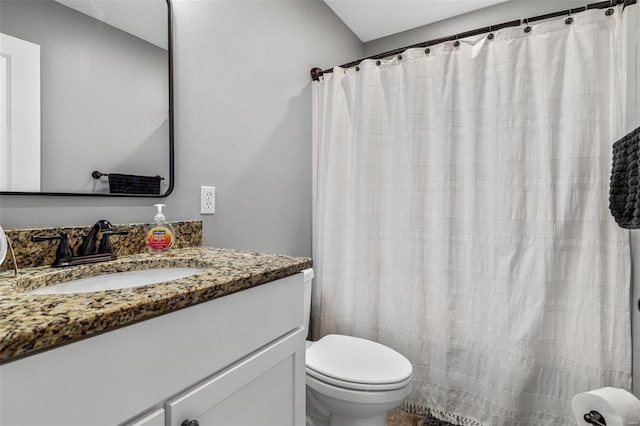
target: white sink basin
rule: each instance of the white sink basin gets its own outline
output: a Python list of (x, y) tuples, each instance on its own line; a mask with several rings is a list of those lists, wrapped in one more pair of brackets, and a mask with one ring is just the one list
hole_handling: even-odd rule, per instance
[(75, 280), (39, 288), (28, 292), (34, 294), (57, 294), (84, 293), (144, 286), (177, 279), (197, 274), (204, 271), (204, 269), (192, 268), (157, 268), (144, 270), (113, 273)]

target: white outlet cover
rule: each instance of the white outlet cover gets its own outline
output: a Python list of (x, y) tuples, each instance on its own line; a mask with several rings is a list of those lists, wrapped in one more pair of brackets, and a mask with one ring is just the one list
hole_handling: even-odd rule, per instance
[(205, 186), (201, 186), (200, 203), (200, 214), (202, 215), (215, 214), (215, 187)]

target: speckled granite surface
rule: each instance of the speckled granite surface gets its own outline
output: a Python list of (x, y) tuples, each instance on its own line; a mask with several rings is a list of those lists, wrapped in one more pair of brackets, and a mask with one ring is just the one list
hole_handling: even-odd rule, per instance
[[(294, 274), (312, 266), (312, 259), (279, 255), (202, 247), (191, 247), (174, 250), (170, 255), (158, 257), (144, 253), (120, 258), (114, 261), (64, 268), (39, 267), (22, 270), (18, 278), (14, 278), (7, 272), (0, 273), (0, 363), (47, 349), (104, 331), (150, 318)], [(37, 295), (26, 293), (30, 289), (103, 273), (145, 269), (153, 267), (189, 267), (202, 268), (207, 270), (197, 275), (169, 282), (134, 288), (79, 294), (51, 295)]]
[[(82, 240), (81, 236), (88, 233), (93, 225), (83, 226), (5, 230), (7, 237), (12, 241), (17, 263), (19, 268), (35, 267), (49, 265), (54, 261), (58, 241), (31, 242), (31, 238), (35, 235), (53, 235), (65, 232), (69, 234), (69, 241), (74, 251), (78, 247)], [(123, 256), (146, 252), (145, 235), (148, 224), (113, 224), (115, 229), (129, 231), (128, 235), (115, 235), (110, 238), (116, 255)], [(202, 245), (202, 221), (177, 221), (171, 223), (174, 228), (177, 237), (173, 248), (178, 248), (198, 246)], [(12, 269), (11, 257), (9, 253), (0, 268), (0, 270)]]

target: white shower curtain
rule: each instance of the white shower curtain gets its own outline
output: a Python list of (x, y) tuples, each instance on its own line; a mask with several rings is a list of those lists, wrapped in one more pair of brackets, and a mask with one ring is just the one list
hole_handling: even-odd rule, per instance
[(368, 59), (357, 70), (336, 68), (315, 84), (314, 205), (314, 257), (316, 276), (314, 303), (314, 336), (339, 333), (374, 339), (406, 355), (414, 366), (413, 390), (404, 407), (462, 425), (573, 425), (570, 402), (574, 394), (603, 386), (631, 388), (630, 295), (630, 260), (628, 232), (617, 227), (607, 208), (612, 143), (622, 135), (623, 99), (620, 60), (621, 6), (609, 17), (601, 9), (577, 14), (570, 26), (562, 19), (531, 25), (532, 32), (523, 32), (524, 26), (498, 31), (492, 41), (485, 35), (435, 45), (427, 55), (424, 49), (413, 49), (380, 64)]

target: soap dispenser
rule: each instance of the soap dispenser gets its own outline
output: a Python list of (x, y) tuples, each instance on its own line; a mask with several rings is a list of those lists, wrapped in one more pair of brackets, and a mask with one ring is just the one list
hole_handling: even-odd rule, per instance
[(154, 217), (154, 221), (148, 228), (146, 235), (146, 244), (150, 253), (154, 255), (160, 255), (169, 252), (174, 242), (175, 236), (173, 228), (169, 222), (168, 223), (161, 209), (166, 206), (163, 204), (157, 204), (153, 205), (157, 208), (157, 213)]

